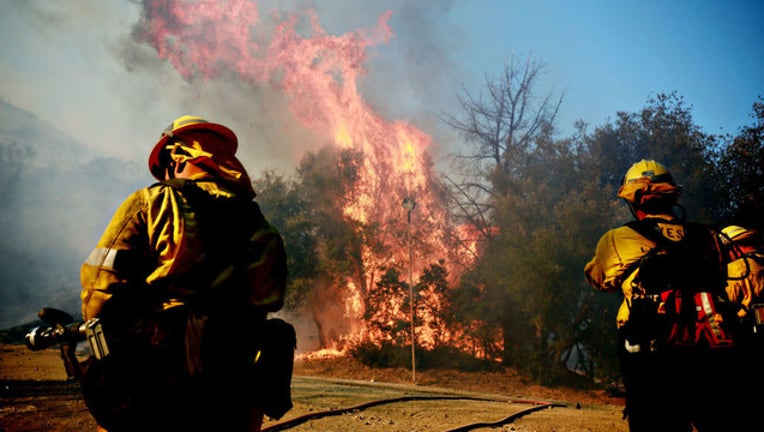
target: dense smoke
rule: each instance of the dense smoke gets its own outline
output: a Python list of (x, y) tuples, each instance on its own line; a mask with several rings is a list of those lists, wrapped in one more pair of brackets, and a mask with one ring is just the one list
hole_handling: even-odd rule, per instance
[[(149, 10), (161, 13), (205, 2), (147, 1), (141, 5), (74, 3), (68, 7), (32, 2), (15, 3), (13, 12), (36, 28), (50, 50), (31, 45), (37, 41), (22, 42), (54, 59), (72, 46), (82, 59), (81, 70), (48, 71), (52, 75), (82, 87), (82, 97), (94, 100), (91, 113), (65, 112), (67, 130), (52, 129), (45, 120), (29, 116), (24, 123), (32, 132), (14, 130), (15, 120), (3, 125), (2, 140), (4, 179), (15, 173), (6, 167), (20, 168), (20, 180), (3, 184), (3, 198), (10, 198), (1, 215), (11, 233), (3, 238), (2, 277), (0, 289), (3, 306), (1, 328), (27, 322), (41, 306), (58, 306), (78, 315), (78, 270), (120, 201), (134, 189), (152, 182), (144, 168), (146, 155), (161, 130), (176, 116), (191, 113), (228, 124), (240, 136), (240, 157), (253, 176), (266, 169), (289, 174), (305, 152), (317, 150), (331, 141), (297, 120), (292, 109), (295, 95), (283, 92), (275, 76), (262, 82), (225, 68), (209, 76), (198, 73), (184, 75), (145, 38), (149, 20), (167, 17), (149, 15)], [(364, 4), (353, 2), (227, 2), (258, 10), (258, 26), (251, 34), (252, 44), (271, 45), (274, 29), (294, 19), (297, 37), (309, 38), (317, 26), (326, 36), (342, 38), (374, 31), (384, 19), (391, 32), (389, 38), (377, 39), (365, 49), (356, 84), (362, 100), (378, 115), (382, 124), (404, 121), (435, 137), (441, 136), (434, 114), (451, 92), (442, 88), (450, 73), (459, 74), (458, 62), (452, 61), (440, 43), (455, 44), (459, 32), (448, 32), (455, 40), (437, 41), (427, 33), (446, 22), (437, 18), (448, 11), (447, 3), (434, 8), (403, 2)], [(82, 77), (94, 73), (110, 76), (108, 87), (90, 85)], [(443, 140), (433, 139), (427, 151), (438, 157)], [(88, 61), (90, 56), (107, 56), (108, 62)], [(404, 61), (389, 61), (391, 49)], [(94, 71), (87, 68), (97, 64), (102, 69)], [(23, 150), (19, 155), (12, 152), (17, 146)], [(7, 109), (15, 110), (11, 98)], [(15, 118), (4, 112), (5, 120)], [(72, 13), (72, 7), (83, 13)], [(61, 139), (66, 145), (55, 145)]]

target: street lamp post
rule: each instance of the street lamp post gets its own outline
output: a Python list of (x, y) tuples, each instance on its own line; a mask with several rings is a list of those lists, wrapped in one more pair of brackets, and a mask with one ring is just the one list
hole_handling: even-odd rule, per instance
[(407, 239), (409, 250), (409, 285), (410, 307), (411, 348), (412, 383), (416, 383), (415, 349), (415, 343), (416, 339), (415, 334), (414, 308), (413, 285), (412, 262), (411, 220), (411, 211), (415, 208), (416, 204), (414, 200), (409, 198), (404, 198), (402, 205), (407, 211), (407, 220), (408, 224)]

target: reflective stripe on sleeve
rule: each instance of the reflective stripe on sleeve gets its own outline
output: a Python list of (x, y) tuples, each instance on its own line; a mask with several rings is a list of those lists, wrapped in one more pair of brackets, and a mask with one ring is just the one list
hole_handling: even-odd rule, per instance
[(91, 253), (86, 260), (85, 264), (89, 265), (103, 268), (114, 269), (114, 265), (118, 251), (114, 249), (108, 248), (95, 248)]

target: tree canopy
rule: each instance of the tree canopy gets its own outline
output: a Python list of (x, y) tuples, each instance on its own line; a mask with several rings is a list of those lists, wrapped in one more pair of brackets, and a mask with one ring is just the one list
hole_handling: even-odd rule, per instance
[[(362, 153), (330, 147), (306, 155), (291, 180), (265, 173), (256, 183), (263, 205), (285, 236), (290, 259), (290, 309), (307, 305), (320, 328), (322, 314), (339, 308), (329, 288), (349, 279), (362, 288), (366, 324), (383, 336), (380, 347), (412, 344), (407, 317), (409, 284), (414, 284), (417, 338), (428, 334), (436, 347), (455, 347), (478, 358), (502, 360), (504, 364), (518, 366), (542, 381), (553, 382), (561, 372), (573, 368), (592, 377), (607, 377), (615, 373), (615, 314), (620, 298), (595, 292), (583, 279), (583, 266), (592, 257), (597, 240), (605, 231), (631, 219), (628, 209), (615, 195), (626, 169), (641, 159), (654, 159), (665, 165), (682, 187), (680, 202), (684, 218), (720, 226), (731, 223), (762, 229), (760, 216), (764, 205), (764, 104), (761, 99), (753, 107), (753, 122), (734, 136), (707, 135), (693, 121), (692, 110), (676, 92), (651, 94), (642, 110), (616, 112), (613, 120), (594, 127), (578, 120), (574, 135), (560, 138), (555, 135), (555, 121), (564, 97), (535, 95), (544, 65), (530, 58), (523, 62), (512, 58), (496, 78), (486, 78), (486, 96), (459, 95), (459, 112), (442, 114), (442, 120), (463, 138), (463, 151), (451, 154), (452, 168), (430, 185), (438, 190), (431, 196), (449, 210), (456, 232), (471, 233), (476, 258), (466, 262), (456, 278), (445, 261), (424, 263), (410, 282), (404, 275), (410, 270), (385, 247), (404, 247), (406, 235), (403, 222), (359, 224), (345, 217), (337, 203), (349, 198), (365, 158)], [(364, 280), (369, 273), (363, 252), (365, 246), (391, 258), (374, 269), (378, 277)], [(421, 225), (413, 240), (419, 248), (433, 247), (425, 240), (435, 235), (436, 228)], [(392, 244), (375, 241), (380, 236), (397, 239)], [(322, 344), (329, 344), (330, 333), (321, 334)]]

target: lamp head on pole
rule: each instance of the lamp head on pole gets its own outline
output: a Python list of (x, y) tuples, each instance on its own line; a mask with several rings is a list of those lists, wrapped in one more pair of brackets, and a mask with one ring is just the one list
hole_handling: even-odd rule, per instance
[(416, 204), (414, 200), (410, 198), (404, 198), (402, 204), (403, 207), (410, 212), (411, 211), (415, 208)]

